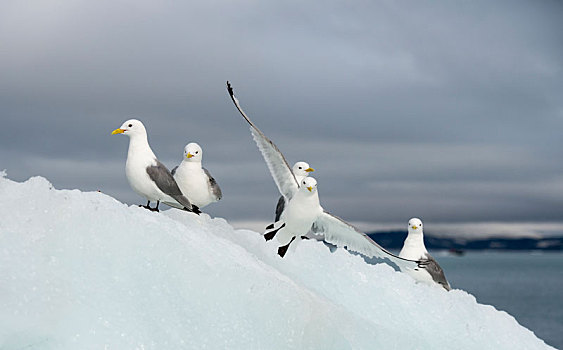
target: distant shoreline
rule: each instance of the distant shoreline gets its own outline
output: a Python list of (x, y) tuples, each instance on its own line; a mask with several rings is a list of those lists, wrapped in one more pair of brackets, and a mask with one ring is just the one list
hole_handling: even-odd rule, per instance
[[(523, 238), (492, 237), (486, 238), (471, 239), (466, 237), (461, 238), (441, 237), (432, 236), (431, 234), (425, 234), (425, 244), (427, 249), (432, 250), (450, 250), (454, 251), (477, 250), (516, 251), (563, 251), (563, 236), (553, 237), (531, 238), (527, 237)], [(401, 249), (405, 238), (407, 234), (407, 231), (394, 230), (396, 231), (382, 231), (367, 233), (371, 238), (387, 249)]]

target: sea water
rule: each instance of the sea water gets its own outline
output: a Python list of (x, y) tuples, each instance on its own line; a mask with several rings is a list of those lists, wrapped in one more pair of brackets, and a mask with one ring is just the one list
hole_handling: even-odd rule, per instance
[(494, 305), (497, 309), (506, 311), (515, 317), (519, 323), (528, 328), (547, 343), (563, 350), (563, 253), (559, 252), (542, 253), (538, 252), (527, 253), (517, 252), (469, 252), (462, 256), (457, 256), (435, 253), (434, 255), (446, 273), (447, 277), (453, 288), (462, 289), (474, 295), (479, 303)]

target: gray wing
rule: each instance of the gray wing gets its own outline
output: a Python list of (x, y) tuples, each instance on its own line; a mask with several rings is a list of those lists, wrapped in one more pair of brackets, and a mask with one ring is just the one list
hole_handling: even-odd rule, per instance
[(408, 268), (413, 269), (417, 267), (417, 261), (401, 258), (391, 253), (380, 246), (367, 235), (360, 231), (350, 224), (335, 216), (325, 211), (323, 214), (321, 214), (313, 224), (311, 231), (316, 234), (323, 234), (326, 241), (339, 247), (346, 247), (346, 249), (357, 252), (368, 257), (376, 257), (384, 259), (389, 259), (401, 269)]
[(441, 285), (447, 290), (451, 290), (450, 284), (448, 282), (442, 269), (438, 263), (430, 254), (426, 254), (424, 258), (419, 261), (418, 267), (426, 270), (431, 276), (433, 280), (437, 283)]
[(231, 98), (237, 109), (250, 126), (251, 133), (267, 165), (280, 193), (288, 200), (292, 198), (292, 197), (298, 189), (298, 183), (288, 163), (281, 152), (273, 142), (267, 138), (247, 116), (240, 106), (238, 99), (234, 95), (233, 89), (228, 81), (227, 84), (227, 88)]
[(171, 173), (174, 177), (176, 171), (178, 168), (178, 166), (177, 166), (173, 168), (171, 172)]
[(285, 198), (282, 196), (281, 196), (278, 201), (276, 208), (275, 214), (275, 218), (274, 222), (280, 221), (279, 220), (283, 211), (285, 207)]
[(192, 205), (190, 202), (182, 193), (172, 175), (169, 171), (160, 161), (156, 160), (157, 165), (150, 166), (146, 168), (146, 171), (149, 176), (155, 183), (160, 190), (174, 199), (183, 206), (187, 209), (191, 211), (193, 210)]
[(208, 178), (208, 185), (209, 183), (211, 193), (212, 193), (217, 201), (221, 199), (222, 197), (222, 193), (220, 188), (216, 181), (211, 175), (210, 173), (206, 168), (202, 168), (207, 176)]

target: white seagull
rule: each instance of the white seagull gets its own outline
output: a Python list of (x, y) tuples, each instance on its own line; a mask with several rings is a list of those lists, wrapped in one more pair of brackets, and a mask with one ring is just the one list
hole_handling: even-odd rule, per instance
[(450, 284), (448, 282), (442, 269), (435, 259), (430, 255), (425, 247), (423, 233), (423, 224), (421, 220), (417, 218), (411, 218), (408, 223), (408, 234), (404, 242), (403, 248), (400, 250), (399, 256), (406, 259), (415, 260), (419, 260), (419, 266), (411, 270), (409, 268), (405, 271), (415, 279), (422, 282), (429, 284), (437, 283), (447, 290), (451, 290)]
[(365, 256), (389, 259), (401, 269), (414, 268), (418, 266), (417, 261), (407, 260), (394, 255), (381, 247), (364, 233), (337, 217), (323, 210), (319, 202), (315, 178), (307, 177), (301, 180), (301, 187), (283, 155), (271, 140), (267, 138), (245, 114), (238, 101), (229, 82), (227, 82), (227, 88), (231, 98), (239, 112), (249, 124), (251, 133), (261, 153), (280, 192), (285, 199), (287, 205), (278, 222), (268, 226), (265, 238), (270, 239), (279, 233), (279, 239), (281, 243), (288, 243), (278, 249), (278, 254), (283, 257), (292, 241), (311, 231), (316, 234), (323, 234), (324, 240), (339, 247), (345, 247), (349, 250), (357, 252)]
[(287, 201), (287, 205), (282, 212), (278, 221), (268, 227), (273, 230), (264, 234), (264, 239), (269, 240), (275, 237), (281, 245), (278, 249), (278, 253), (282, 258), (287, 251), (290, 245), (297, 237), (304, 238), (306, 234), (310, 231), (313, 224), (323, 213), (323, 209), (320, 205), (317, 189), (317, 181), (312, 177), (306, 177), (301, 182), (300, 186), (296, 191), (291, 199)]
[[(308, 176), (309, 176), (310, 172), (314, 172), (314, 169), (309, 166), (309, 164), (303, 161), (299, 161), (293, 165), (292, 170), (298, 184), (301, 184), (301, 181)], [(280, 216), (284, 209), (286, 203), (284, 196), (280, 196), (276, 207), (274, 223), (275, 222), (279, 221)]]
[[(156, 157), (149, 145), (146, 130), (142, 122), (135, 119), (131, 119), (124, 122), (121, 127), (113, 131), (111, 135), (120, 134), (126, 135), (130, 138), (126, 166), (126, 176), (130, 185), (134, 191), (148, 200), (147, 204), (144, 208), (154, 211), (159, 211), (158, 208), (160, 201), (167, 202), (191, 212), (200, 213), (199, 209), (191, 203), (182, 193), (170, 172)], [(157, 201), (156, 207), (151, 209), (150, 205), (150, 201)]]
[(189, 199), (192, 204), (202, 208), (213, 202), (219, 201), (222, 197), (222, 192), (215, 179), (213, 178), (208, 170), (202, 167), (202, 148), (196, 143), (190, 143), (185, 146), (183, 161), (176, 167), (171, 172), (179, 187), (183, 194)]

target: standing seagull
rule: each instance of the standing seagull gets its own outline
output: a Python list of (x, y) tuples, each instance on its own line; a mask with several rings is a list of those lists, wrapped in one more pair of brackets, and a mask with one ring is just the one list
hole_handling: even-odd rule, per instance
[[(314, 169), (310, 167), (308, 163), (300, 161), (293, 165), (292, 170), (293, 174), (295, 177), (298, 184), (301, 184), (301, 181), (309, 175), (309, 173), (314, 171)], [(275, 222), (279, 221), (280, 216), (284, 209), (286, 203), (284, 196), (280, 196), (276, 207), (275, 218)]]
[[(387, 258), (402, 269), (413, 269), (418, 266), (417, 261), (407, 260), (394, 255), (384, 249), (365, 234), (343, 220), (324, 211), (319, 202), (315, 179), (311, 177), (304, 178), (299, 187), (296, 178), (283, 155), (271, 140), (267, 138), (245, 114), (238, 101), (229, 82), (227, 82), (227, 88), (233, 102), (240, 113), (250, 126), (251, 133), (262, 155), (279, 190), (285, 199), (287, 206), (282, 213), (279, 221), (269, 226), (266, 230), (273, 230), (265, 233), (265, 238), (270, 239), (279, 233), (279, 239), (281, 243), (288, 243), (278, 249), (278, 254), (283, 257), (292, 241), (301, 236), (307, 234), (309, 230), (316, 234), (323, 234), (326, 241), (340, 247), (345, 247), (349, 250), (357, 252), (368, 257)], [(307, 196), (307, 191), (312, 194)]]
[[(168, 169), (158, 160), (148, 144), (146, 129), (141, 121), (134, 119), (130, 119), (123, 123), (121, 127), (113, 131), (111, 135), (120, 134), (128, 135), (130, 139), (126, 167), (126, 176), (133, 190), (148, 200), (147, 205), (143, 207), (152, 211), (159, 211), (158, 207), (161, 201), (175, 203), (186, 210), (199, 214), (199, 209), (191, 203), (182, 193)], [(150, 201), (158, 201), (155, 208), (150, 208)]]
[(422, 282), (431, 284), (435, 283), (440, 285), (444, 288), (449, 291), (451, 288), (442, 269), (435, 259), (429, 254), (425, 247), (423, 233), (423, 225), (421, 220), (417, 218), (411, 218), (408, 223), (408, 234), (406, 238), (402, 249), (399, 254), (400, 257), (412, 260), (419, 260), (419, 267), (412, 270), (405, 271), (410, 274), (415, 279)]
[(185, 146), (183, 160), (180, 165), (174, 168), (171, 172), (183, 194), (189, 199), (192, 204), (202, 208), (213, 202), (219, 201), (222, 197), (221, 190), (217, 183), (208, 170), (202, 167), (202, 148), (196, 143), (190, 143)]

